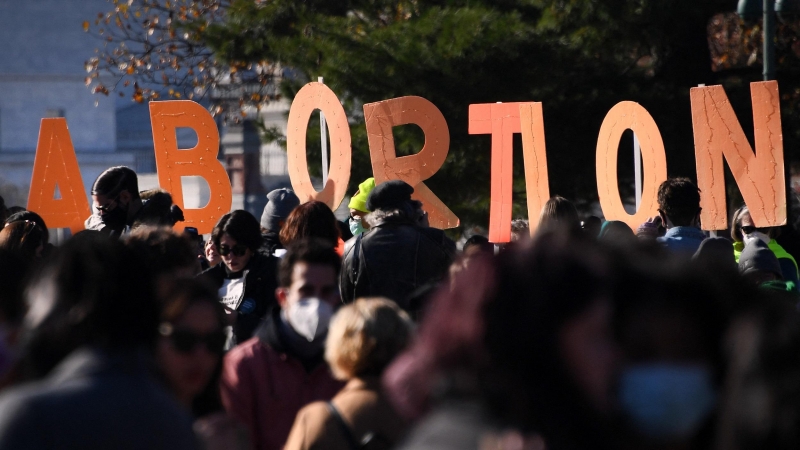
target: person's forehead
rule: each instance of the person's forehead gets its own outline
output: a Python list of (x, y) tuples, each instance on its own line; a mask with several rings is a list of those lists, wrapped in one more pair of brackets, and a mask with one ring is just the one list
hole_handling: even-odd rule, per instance
[(322, 285), (336, 284), (336, 278), (335, 269), (329, 265), (313, 263), (310, 264), (303, 261), (299, 261), (294, 265), (292, 273), (292, 284), (303, 285), (307, 284)]
[(110, 203), (110, 202), (114, 200), (103, 194), (92, 194), (92, 198), (95, 203), (99, 205)]
[(223, 233), (220, 238), (220, 243), (223, 244), (223, 243), (231, 246), (235, 246), (237, 243), (236, 239), (231, 236), (227, 233)]

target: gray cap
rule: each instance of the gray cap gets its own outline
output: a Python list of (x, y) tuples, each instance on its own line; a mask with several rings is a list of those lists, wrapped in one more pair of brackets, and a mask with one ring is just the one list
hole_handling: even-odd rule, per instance
[(267, 198), (268, 202), (264, 208), (260, 221), (261, 227), (267, 230), (275, 232), (279, 231), (281, 221), (285, 221), (293, 209), (297, 207), (300, 203), (299, 199), (291, 189), (285, 188), (281, 188), (272, 191), (267, 194)]
[(759, 240), (754, 240), (746, 245), (740, 256), (739, 263), (739, 272), (744, 275), (748, 273), (757, 271), (762, 272), (769, 272), (773, 273), (782, 279), (782, 273), (778, 259), (772, 251), (768, 247), (768, 245)]

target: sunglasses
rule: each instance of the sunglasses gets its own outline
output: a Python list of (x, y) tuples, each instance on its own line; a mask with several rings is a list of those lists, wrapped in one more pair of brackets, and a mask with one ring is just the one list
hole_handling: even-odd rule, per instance
[(221, 256), (226, 256), (232, 253), (236, 256), (244, 256), (248, 249), (245, 245), (237, 244), (236, 246), (230, 247), (226, 245), (220, 245), (218, 251)]
[[(100, 206), (96, 206), (95, 209), (100, 213), (104, 214), (113, 211), (116, 207), (118, 203), (119, 199), (119, 193), (117, 196), (112, 199), (107, 203), (104, 205)], [(113, 203), (114, 207), (111, 207)]]
[(34, 222), (29, 220), (24, 220), (25, 225), (25, 229), (24, 229), (22, 238), (20, 240), (20, 245), (22, 245), (29, 236), (38, 226), (39, 225)]
[(203, 344), (206, 349), (211, 353), (218, 354), (222, 353), (227, 339), (226, 334), (222, 331), (214, 332), (206, 334), (200, 334), (187, 330), (177, 329), (173, 329), (169, 326), (162, 326), (162, 335), (169, 338), (172, 345), (178, 352), (185, 353), (191, 353), (198, 345)]
[(758, 228), (754, 226), (742, 226), (741, 229), (744, 234), (750, 234), (758, 230)]

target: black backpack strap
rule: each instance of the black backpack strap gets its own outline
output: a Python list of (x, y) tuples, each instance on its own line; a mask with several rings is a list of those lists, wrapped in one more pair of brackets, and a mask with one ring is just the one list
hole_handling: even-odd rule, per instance
[(344, 420), (336, 407), (329, 401), (327, 404), (327, 408), (334, 420), (337, 424), (345, 437), (349, 448), (353, 450), (357, 450), (361, 448), (353, 433), (351, 429)]
[(352, 300), (355, 301), (355, 296), (358, 279), (358, 275), (360, 270), (360, 257), (361, 243), (364, 233), (360, 233), (356, 238), (356, 242), (354, 243), (353, 254), (353, 263), (351, 269), (351, 276), (353, 287)]

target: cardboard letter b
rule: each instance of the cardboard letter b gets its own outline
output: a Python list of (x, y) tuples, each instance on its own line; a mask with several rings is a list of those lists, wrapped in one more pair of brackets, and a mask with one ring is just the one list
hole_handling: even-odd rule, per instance
[[(34, 163), (27, 209), (36, 212), (43, 218), (50, 228), (70, 228), (73, 234), (84, 229), (84, 222), (91, 213), (81, 175), (65, 118), (46, 118), (41, 120), (40, 130)], [(61, 195), (60, 199), (53, 198), (57, 185)]]
[[(185, 221), (180, 228), (176, 223), (176, 230), (188, 226), (195, 227), (200, 234), (210, 233), (219, 219), (230, 210), (232, 203), (231, 185), (226, 170), (216, 157), (219, 151), (219, 136), (216, 124), (208, 111), (196, 102), (184, 100), (150, 102), (150, 112), (159, 185), (164, 189), (171, 193), (174, 203), (184, 210)], [(181, 176), (202, 176), (207, 182), (210, 189), (210, 201), (204, 208), (186, 210), (184, 205), (181, 181)], [(176, 128), (192, 128), (198, 136), (197, 146), (187, 150), (178, 150)]]

